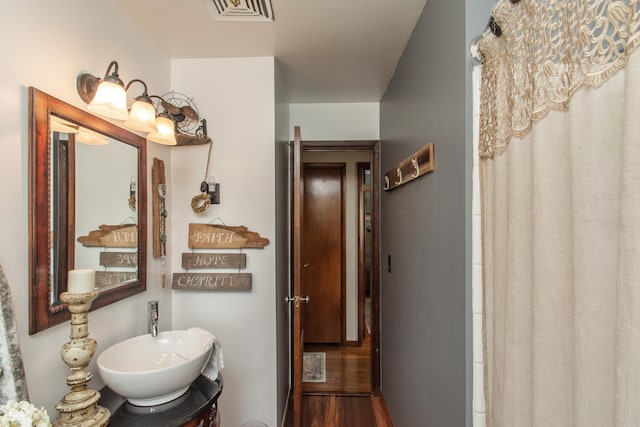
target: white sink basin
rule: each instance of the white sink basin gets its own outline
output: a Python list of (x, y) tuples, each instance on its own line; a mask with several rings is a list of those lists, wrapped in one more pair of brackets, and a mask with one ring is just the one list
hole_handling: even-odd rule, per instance
[(183, 341), (186, 331), (166, 331), (158, 333), (157, 337), (153, 337), (149, 334), (142, 335), (117, 343), (103, 351), (97, 358), (97, 364), (100, 375), (108, 387), (116, 393), (124, 397), (131, 403), (138, 406), (152, 406), (162, 404), (177, 398), (186, 392), (191, 384), (199, 375), (208, 360), (211, 350), (211, 345), (196, 352), (192, 349), (184, 351)]

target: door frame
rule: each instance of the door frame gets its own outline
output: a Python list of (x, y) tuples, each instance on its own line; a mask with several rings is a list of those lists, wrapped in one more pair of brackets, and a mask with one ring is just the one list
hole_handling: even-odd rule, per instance
[[(363, 170), (369, 170), (371, 174), (371, 165), (361, 162), (356, 163), (357, 183), (358, 211), (357, 215), (358, 241), (358, 280), (357, 284), (358, 304), (358, 333), (357, 344), (361, 345), (364, 338), (365, 321), (366, 279), (366, 219), (366, 204), (363, 192), (365, 185), (364, 183)], [(371, 182), (369, 190), (370, 194), (373, 182)], [(373, 252), (370, 257), (373, 258)]]
[(303, 311), (300, 303), (301, 289), (301, 262), (302, 218), (301, 206), (303, 195), (303, 177), (301, 131), (299, 126), (294, 126), (294, 139), (291, 144), (290, 159), (290, 189), (291, 193), (290, 220), (291, 233), (290, 237), (291, 271), (289, 296), (286, 301), (290, 304), (290, 382), (291, 421), (293, 427), (301, 427), (302, 403), (303, 346), (304, 341), (303, 332)]
[(380, 291), (379, 287), (380, 281), (380, 192), (381, 186), (380, 157), (380, 141), (372, 140), (346, 141), (307, 141), (301, 140), (302, 151), (330, 151), (335, 152), (346, 151), (364, 151), (369, 152), (369, 159), (371, 170), (371, 226), (372, 230), (371, 241), (372, 254), (371, 267), (372, 272), (371, 279), (371, 383), (373, 395), (380, 395), (380, 327), (379, 323), (380, 309)]

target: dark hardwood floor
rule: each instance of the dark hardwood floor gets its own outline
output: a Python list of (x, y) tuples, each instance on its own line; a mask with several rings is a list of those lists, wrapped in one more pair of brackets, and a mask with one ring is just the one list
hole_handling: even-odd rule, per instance
[(369, 396), (325, 395), (303, 395), (302, 422), (303, 427), (394, 427), (388, 415), (384, 402), (381, 397)]
[[(361, 347), (305, 344), (305, 351), (326, 352), (326, 382), (321, 383), (303, 382), (302, 421), (302, 427), (393, 427), (392, 423), (382, 396), (376, 396), (372, 395), (371, 374), (371, 360), (370, 355), (371, 337), (367, 332)], [(290, 415), (289, 422), (288, 427), (292, 424)]]
[(305, 351), (320, 352), (326, 352), (326, 382), (319, 383), (307, 382), (303, 383), (303, 393), (308, 394), (326, 393), (345, 394), (371, 394), (372, 390), (371, 377), (371, 335), (365, 332), (363, 341), (361, 346), (339, 346), (312, 344), (305, 344)]
[[(382, 396), (356, 396), (329, 394), (327, 395), (303, 395), (302, 404), (302, 427), (394, 427)], [(291, 406), (289, 406), (286, 427), (293, 427), (293, 418), (291, 412)]]

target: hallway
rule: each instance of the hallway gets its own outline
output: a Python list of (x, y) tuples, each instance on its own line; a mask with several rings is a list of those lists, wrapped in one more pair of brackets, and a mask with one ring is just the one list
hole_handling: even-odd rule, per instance
[(371, 377), (371, 335), (365, 331), (362, 346), (347, 346), (312, 344), (305, 344), (305, 352), (324, 352), (326, 356), (326, 382), (303, 382), (303, 394), (323, 394), (327, 393), (349, 395), (370, 395), (372, 390)]
[(392, 427), (392, 423), (382, 396), (372, 396), (371, 373), (371, 333), (365, 332), (362, 346), (345, 346), (310, 344), (305, 344), (305, 351), (312, 352), (324, 352), (326, 356), (325, 382), (303, 382), (302, 421), (302, 427)]
[(302, 427), (393, 427), (382, 396), (356, 396), (334, 395), (303, 395), (302, 420)]

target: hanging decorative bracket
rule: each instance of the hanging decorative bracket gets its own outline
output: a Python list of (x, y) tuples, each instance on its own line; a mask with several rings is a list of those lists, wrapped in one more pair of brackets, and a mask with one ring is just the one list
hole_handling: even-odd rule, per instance
[(427, 173), (433, 172), (435, 168), (434, 153), (434, 144), (430, 142), (398, 164), (396, 167), (391, 169), (385, 174), (384, 179), (383, 187), (385, 191), (391, 190), (409, 182)]

